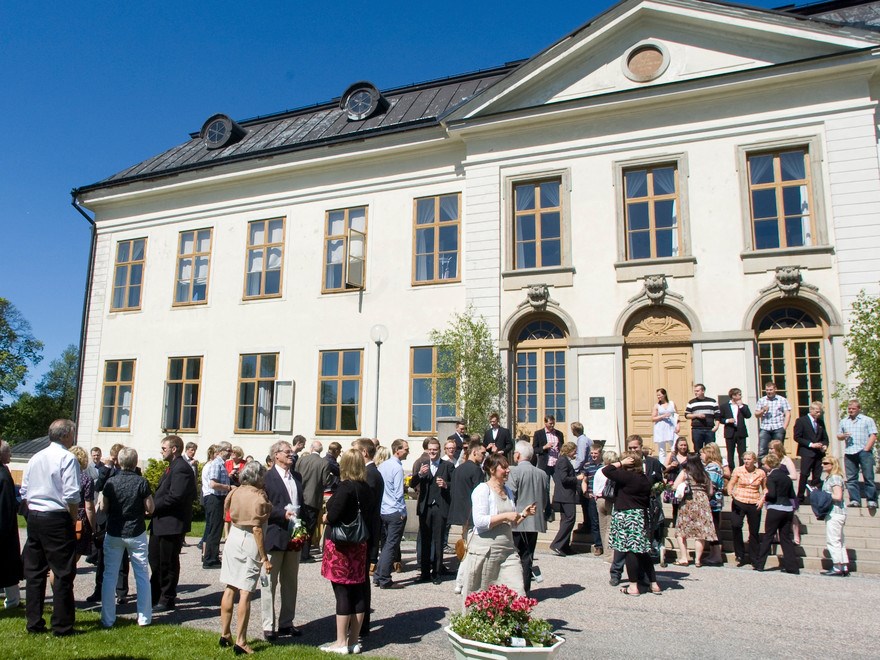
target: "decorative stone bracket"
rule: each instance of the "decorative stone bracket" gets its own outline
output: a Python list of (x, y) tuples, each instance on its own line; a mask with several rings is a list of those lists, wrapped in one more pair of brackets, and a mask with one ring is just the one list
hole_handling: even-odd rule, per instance
[(801, 271), (801, 266), (796, 265), (794, 266), (780, 266), (775, 269), (775, 278), (773, 284), (761, 290), (762, 295), (777, 290), (785, 297), (793, 297), (798, 295), (801, 288), (813, 291), (818, 291), (818, 287), (804, 282)]
[(655, 305), (663, 304), (667, 296), (674, 299), (683, 300), (683, 296), (679, 294), (669, 291), (666, 276), (663, 274), (648, 275), (643, 278), (643, 289), (640, 293), (629, 300), (629, 303), (634, 303), (644, 299), (648, 300), (650, 304)]
[(544, 311), (549, 303), (557, 304), (550, 297), (549, 285), (544, 284), (537, 284), (526, 287), (526, 300), (518, 306), (521, 308), (527, 306), (531, 306), (534, 311)]

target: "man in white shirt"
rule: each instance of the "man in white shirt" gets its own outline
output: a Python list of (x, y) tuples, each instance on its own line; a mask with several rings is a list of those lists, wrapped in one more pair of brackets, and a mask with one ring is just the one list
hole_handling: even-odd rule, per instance
[(28, 632), (39, 633), (48, 631), (42, 614), (49, 569), (54, 575), (51, 625), (54, 636), (66, 636), (74, 633), (75, 607), (73, 588), (76, 571), (76, 542), (74, 525), (80, 499), (80, 469), (77, 459), (68, 451), (74, 442), (75, 424), (71, 420), (58, 419), (49, 426), (49, 446), (35, 455), (26, 466), (21, 487), (21, 495), (28, 505), (27, 529), (28, 535), (22, 556), (24, 577), (26, 581), (26, 615)]

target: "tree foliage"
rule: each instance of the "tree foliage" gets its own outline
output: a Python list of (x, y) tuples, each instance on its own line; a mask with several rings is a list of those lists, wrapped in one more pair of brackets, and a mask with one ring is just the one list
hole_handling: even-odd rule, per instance
[(35, 387), (35, 394), (24, 392), (14, 401), (8, 405), (0, 408), (0, 433), (11, 443), (45, 436), (51, 422), (59, 418), (73, 418), (76, 396), (78, 368), (78, 348), (70, 344), (59, 358), (52, 361), (48, 370)]
[(25, 382), (28, 370), (28, 365), (34, 366), (42, 360), (41, 352), (44, 344), (32, 336), (30, 324), (10, 301), (0, 296), (0, 403), (3, 402), (4, 394), (14, 396), (19, 386)]
[(840, 400), (855, 398), (860, 400), (863, 413), (875, 419), (880, 418), (880, 329), (880, 296), (870, 296), (863, 289), (853, 304), (849, 320), (850, 327), (844, 343), (848, 353), (849, 365), (847, 376), (854, 385), (850, 386), (843, 383), (838, 383), (837, 395)]
[(469, 429), (482, 428), (490, 412), (502, 412), (505, 384), (500, 356), (490, 330), (484, 318), (475, 314), (474, 308), (470, 304), (463, 314), (456, 314), (445, 330), (432, 330), (430, 337), (438, 351), (438, 372), (454, 374), (455, 379), (438, 379), (438, 393), (444, 400), (456, 402), (458, 413)]

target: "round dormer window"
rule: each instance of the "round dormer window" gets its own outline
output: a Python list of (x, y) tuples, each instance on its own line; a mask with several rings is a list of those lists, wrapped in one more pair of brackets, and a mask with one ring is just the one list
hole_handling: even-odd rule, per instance
[(209, 118), (203, 125), (200, 134), (208, 149), (218, 149), (229, 145), (243, 137), (246, 131), (226, 115), (222, 114), (216, 114)]
[(377, 89), (371, 84), (367, 82), (359, 82), (349, 87), (341, 98), (340, 106), (346, 113), (349, 120), (356, 121), (365, 119), (371, 116), (381, 107), (387, 107), (387, 103)]
[(623, 71), (627, 78), (635, 82), (646, 82), (654, 80), (661, 76), (666, 70), (669, 64), (670, 58), (667, 50), (662, 44), (652, 41), (638, 44), (628, 50), (623, 57)]

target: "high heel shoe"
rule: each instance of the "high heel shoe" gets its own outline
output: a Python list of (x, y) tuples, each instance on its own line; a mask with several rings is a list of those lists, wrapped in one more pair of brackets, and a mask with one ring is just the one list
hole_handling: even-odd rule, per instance
[(242, 647), (236, 644), (232, 646), (235, 655), (249, 654), (253, 654), (255, 652), (247, 646)]
[(222, 636), (219, 639), (219, 646), (225, 648), (229, 647), (234, 645), (232, 644), (231, 638)]

